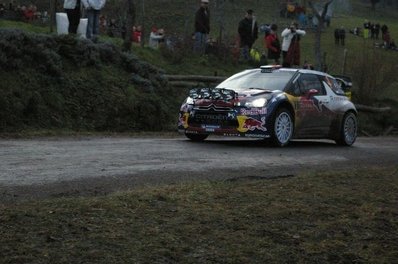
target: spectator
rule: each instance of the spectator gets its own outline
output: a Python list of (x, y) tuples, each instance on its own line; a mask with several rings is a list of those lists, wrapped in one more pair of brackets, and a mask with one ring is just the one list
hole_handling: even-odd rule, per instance
[(64, 8), (68, 18), (69, 22), (68, 32), (73, 34), (77, 34), (77, 30), (80, 20), (81, 13), (80, 12), (80, 0), (64, 0)]
[(139, 26), (133, 27), (132, 38), (132, 42), (137, 43), (141, 43), (142, 31), (142, 26), (138, 25)]
[(200, 54), (204, 54), (206, 46), (208, 35), (210, 31), (210, 14), (208, 6), (209, 2), (208, 0), (201, 0), (200, 8), (197, 11), (195, 15), (195, 26), (194, 47), (194, 51)]
[(258, 37), (258, 28), (257, 23), (253, 14), (254, 12), (253, 10), (249, 9), (246, 13), (245, 17), (240, 21), (238, 27), (238, 31), (240, 38), (240, 47), (242, 51), (243, 58), (244, 60), (248, 60), (250, 59), (249, 52), (251, 49), (254, 43)]
[(364, 25), (363, 36), (365, 39), (369, 38), (369, 36), (370, 22), (366, 20), (365, 21)]
[(5, 12), (5, 7), (3, 3), (0, 3), (0, 16), (3, 16)]
[(383, 36), (388, 30), (388, 26), (384, 24), (383, 24), (381, 28), (382, 38)]
[(32, 22), (34, 20), (35, 14), (37, 10), (35, 6), (31, 5), (29, 5), (29, 7), (25, 9), (23, 13), (23, 18), (24, 16), (25, 21), (30, 22)]
[(107, 26), (108, 32), (108, 36), (110, 37), (114, 37), (116, 36), (118, 31), (119, 31), (119, 29), (116, 19), (112, 18), (109, 22)]
[(340, 31), (337, 27), (334, 32), (334, 34), (335, 44), (338, 45), (340, 44)]
[(99, 19), (100, 27), (100, 33), (106, 33), (107, 20), (105, 15), (101, 15)]
[(303, 67), (303, 69), (307, 69), (314, 70), (314, 66), (312, 64), (305, 60)]
[(385, 49), (389, 49), (390, 47), (391, 42), (391, 38), (388, 28), (387, 30), (384, 34), (383, 37), (384, 47)]
[(281, 49), (280, 42), (277, 35), (277, 26), (276, 24), (272, 24), (271, 27), (271, 32), (265, 37), (266, 47), (268, 50), (268, 59), (274, 60), (275, 65), (276, 64), (280, 64), (279, 58), (280, 60), (280, 55)]
[(375, 39), (375, 24), (371, 23), (370, 24), (370, 37), (371, 39)]
[(291, 27), (284, 29), (281, 35), (283, 39), (282, 44), (283, 66), (286, 67), (290, 67), (294, 65), (298, 66), (299, 64), (300, 66), (300, 47), (299, 43), (300, 41), (300, 37), (305, 35), (307, 33), (303, 30), (297, 29), (298, 25), (298, 24), (294, 22), (289, 26)]
[(377, 23), (375, 25), (375, 37), (378, 41), (379, 37), (380, 29), (380, 25), (381, 24)]
[(157, 29), (156, 27), (152, 27), (152, 30), (150, 34), (149, 41), (149, 47), (156, 49), (159, 47), (159, 43), (163, 41), (164, 41), (164, 30), (162, 29)]
[(87, 19), (88, 17), (87, 26), (86, 38), (91, 39), (94, 41), (96, 41), (99, 34), (99, 21), (100, 11), (104, 6), (106, 2), (106, 0), (82, 0), (82, 3), (86, 11)]
[(346, 33), (344, 28), (342, 25), (341, 28), (339, 30), (339, 35), (340, 43), (343, 47), (345, 44), (345, 37)]
[(394, 40), (392, 39), (390, 43), (390, 49), (394, 50), (398, 50)]

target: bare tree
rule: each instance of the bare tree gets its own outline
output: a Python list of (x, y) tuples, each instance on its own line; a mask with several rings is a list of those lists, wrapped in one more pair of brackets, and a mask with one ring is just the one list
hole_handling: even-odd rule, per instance
[(376, 4), (380, 2), (380, 0), (370, 0), (372, 10), (375, 11)]
[(314, 14), (318, 20), (318, 25), (316, 29), (315, 36), (314, 53), (315, 51), (315, 61), (316, 59), (315, 68), (318, 70), (323, 70), (324, 66), (324, 62), (322, 57), (321, 42), (321, 35), (323, 27), (324, 27), (325, 19), (328, 9), (329, 5), (334, 1), (330, 0), (325, 3), (321, 15), (318, 11), (314, 6), (311, 0), (308, 5), (314, 10)]
[(133, 0), (127, 0), (127, 5), (126, 24), (126, 33), (124, 39), (123, 46), (123, 50), (128, 51), (132, 50), (131, 49), (132, 43), (131, 34), (131, 30), (134, 24), (135, 24), (136, 14), (136, 10), (135, 5)]

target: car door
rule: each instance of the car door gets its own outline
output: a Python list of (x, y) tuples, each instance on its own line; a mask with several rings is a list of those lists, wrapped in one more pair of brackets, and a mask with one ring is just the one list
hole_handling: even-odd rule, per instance
[(321, 137), (327, 135), (330, 126), (331, 120), (326, 110), (325, 105), (329, 104), (330, 98), (327, 96), (325, 88), (318, 75), (311, 73), (303, 73), (293, 82), (291, 92), (296, 98), (294, 105), (297, 123), (296, 128), (296, 135), (300, 137)]

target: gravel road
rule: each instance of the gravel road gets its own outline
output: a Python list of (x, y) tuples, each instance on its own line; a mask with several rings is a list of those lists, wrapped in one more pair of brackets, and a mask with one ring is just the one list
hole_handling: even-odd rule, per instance
[(291, 176), (306, 170), (335, 169), (398, 164), (398, 137), (359, 138), (353, 147), (339, 147), (331, 141), (293, 141), (287, 148), (275, 148), (262, 141), (213, 137), (202, 143), (194, 143), (182, 137), (93, 137), (71, 138), (48, 138), (19, 140), (13, 139), (0, 140), (0, 201), (5, 202), (51, 197), (79, 195), (101, 195), (116, 191), (150, 185), (167, 184), (197, 180), (220, 180), (241, 177), (274, 177)]

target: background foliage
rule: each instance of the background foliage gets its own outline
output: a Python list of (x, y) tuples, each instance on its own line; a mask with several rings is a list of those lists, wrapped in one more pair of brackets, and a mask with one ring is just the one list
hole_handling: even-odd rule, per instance
[[(3, 95), (0, 99), (0, 131), (14, 131), (26, 129), (58, 129), (113, 131), (160, 130), (174, 129), (178, 108), (188, 89), (171, 87), (161, 74), (191, 74), (228, 76), (245, 68), (256, 66), (251, 64), (239, 64), (233, 57), (232, 51), (236, 45), (236, 26), (247, 8), (254, 8), (258, 23), (278, 23), (280, 33), (293, 19), (278, 15), (282, 6), (278, 0), (268, 1), (249, 0), (245, 1), (221, 0), (210, 1), (212, 31), (210, 35), (219, 45), (216, 53), (203, 56), (192, 54), (193, 15), (198, 7), (198, 1), (170, 1), (140, 0), (136, 2), (137, 16), (136, 24), (143, 24), (145, 37), (153, 25), (165, 28), (167, 37), (172, 37), (176, 42), (174, 50), (164, 49), (157, 50), (134, 45), (131, 53), (120, 52), (121, 38), (109, 38), (104, 31), (99, 44), (64, 36), (55, 36), (48, 25), (36, 26), (28, 23), (0, 20), (1, 35), (0, 42), (1, 91)], [(366, 39), (347, 33), (355, 27), (362, 27), (365, 20), (389, 25), (392, 38), (398, 34), (397, 7), (393, 1), (380, 1), (372, 11), (369, 1), (356, 0), (350, 1), (334, 0), (331, 6), (333, 13), (331, 24), (322, 34), (322, 45), (328, 72), (332, 74), (346, 74), (353, 78), (353, 99), (355, 103), (392, 107), (393, 111), (380, 115), (361, 114), (360, 127), (373, 134), (378, 134), (392, 126), (398, 127), (398, 81), (396, 77), (398, 52), (375, 48), (375, 42), (380, 44), (381, 40)], [(109, 19), (115, 18), (122, 23), (125, 18), (125, 0), (109, 0), (102, 13)], [(301, 39), (301, 61), (314, 62), (314, 34), (312, 28), (306, 27), (307, 35)], [(334, 45), (333, 29), (343, 27), (347, 30), (346, 46)], [(254, 45), (260, 52), (265, 51), (262, 35)], [(50, 2), (38, 0), (37, 4), (40, 10), (48, 9)], [(57, 11), (62, 11), (62, 2), (57, 2)], [(24, 32), (14, 29), (21, 28)]]

